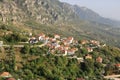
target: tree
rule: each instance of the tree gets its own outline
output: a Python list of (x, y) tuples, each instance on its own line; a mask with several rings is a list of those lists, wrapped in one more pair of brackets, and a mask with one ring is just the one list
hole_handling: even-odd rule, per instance
[(120, 62), (120, 57), (118, 56), (114, 58), (119, 62)]
[(105, 75), (111, 75), (113, 73), (114, 67), (111, 63), (109, 64), (105, 67)]
[(81, 68), (85, 73), (85, 74), (89, 76), (93, 75), (94, 71), (93, 73), (94, 69), (94, 61), (89, 59), (86, 59), (84, 63), (81, 63)]
[(13, 43), (21, 41), (21, 37), (18, 33), (14, 33), (12, 34), (11, 34), (4, 36), (5, 40), (8, 42)]
[(81, 53), (84, 54), (88, 54), (88, 53), (87, 49), (83, 48), (82, 50), (81, 48)]
[(25, 45), (21, 50), (21, 53), (28, 54), (30, 50), (30, 46), (29, 45)]

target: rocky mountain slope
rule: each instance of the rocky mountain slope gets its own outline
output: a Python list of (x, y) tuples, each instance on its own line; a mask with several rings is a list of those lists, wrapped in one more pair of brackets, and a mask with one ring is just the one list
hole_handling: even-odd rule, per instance
[(0, 3), (0, 11), (1, 21), (5, 22), (10, 21), (18, 21), (23, 22), (29, 20), (33, 20), (40, 23), (47, 24), (52, 24), (60, 21), (67, 20), (65, 21), (70, 20), (71, 20), (75, 18), (75, 19), (77, 18), (75, 14), (74, 15), (74, 11), (71, 10), (72, 6), (68, 4), (62, 3), (58, 2), (60, 1), (54, 0), (2, 0)]
[(99, 23), (105, 24), (109, 24), (111, 25), (116, 24), (119, 22), (115, 21), (105, 18), (101, 17), (100, 15), (87, 8), (83, 7), (80, 7), (75, 5), (73, 6), (66, 3), (62, 3), (57, 0), (1, 0), (0, 3), (0, 13), (1, 21), (5, 22), (8, 21), (18, 21), (18, 22), (30, 20), (30, 19), (32, 20), (36, 20), (34, 21), (39, 22), (45, 24), (51, 24), (56, 23), (62, 21), (60, 22), (75, 20), (73, 19), (78, 19), (78, 18), (80, 19), (92, 21), (95, 21)]

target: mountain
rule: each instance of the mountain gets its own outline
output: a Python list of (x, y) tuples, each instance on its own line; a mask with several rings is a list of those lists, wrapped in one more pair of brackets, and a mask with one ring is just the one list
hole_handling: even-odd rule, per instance
[[(71, 5), (62, 3), (58, 2), (60, 1), (54, 0), (2, 0), (0, 3), (0, 11), (1, 21), (5, 22), (12, 21), (25, 22), (23, 21), (33, 20), (40, 23), (45, 24), (51, 24), (61, 21), (66, 20), (64, 21), (70, 20), (74, 18), (78, 18), (74, 15), (74, 13), (71, 9)], [(66, 14), (67, 13), (69, 14)]]
[(0, 0), (0, 24), (10, 25), (9, 29), (12, 30), (20, 32), (21, 31), (26, 30), (30, 32), (32, 31), (33, 32), (36, 34), (39, 32), (54, 33), (58, 33), (67, 36), (73, 36), (77, 38), (85, 38), (89, 39), (89, 38), (98, 40), (119, 46), (120, 38), (120, 28), (118, 28), (112, 27), (119, 24), (119, 22), (108, 19), (105, 18), (100, 16), (100, 15), (89, 9), (84, 7), (80, 7), (75, 5), (71, 5), (67, 3), (63, 3), (57, 0)]
[(115, 26), (119, 26), (120, 25), (120, 21), (110, 20), (112, 19), (106, 18), (105, 18), (101, 16), (97, 13), (85, 7), (80, 7), (76, 5), (74, 5), (74, 8), (75, 12), (81, 19), (95, 22), (99, 23), (104, 24)]
[(40, 23), (47, 24), (51, 24), (59, 22), (70, 21), (80, 19), (84, 20), (93, 21), (99, 23), (110, 25), (112, 25), (112, 26), (116, 24), (117, 26), (118, 22), (116, 21), (115, 21), (102, 17), (98, 14), (91, 10), (85, 7), (80, 7), (76, 5), (71, 5), (66, 3), (62, 3), (57, 0), (1, 0), (0, 3), (0, 13), (1, 21), (5, 22), (8, 21), (14, 21), (23, 22), (29, 20), (33, 20)]

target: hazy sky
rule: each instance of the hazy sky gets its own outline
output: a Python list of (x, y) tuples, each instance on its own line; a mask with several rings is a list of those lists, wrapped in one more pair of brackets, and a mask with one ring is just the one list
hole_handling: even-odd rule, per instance
[(71, 4), (77, 4), (77, 5), (86, 7), (93, 10), (94, 11), (98, 13), (102, 16), (109, 18), (116, 19), (116, 20), (120, 20), (120, 0), (61, 0), (59, 1), (67, 2)]

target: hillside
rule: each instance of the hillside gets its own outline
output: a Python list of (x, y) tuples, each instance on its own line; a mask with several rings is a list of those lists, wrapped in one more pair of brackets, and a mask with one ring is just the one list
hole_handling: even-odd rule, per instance
[[(116, 75), (120, 74), (120, 69), (119, 71), (120, 65), (120, 49), (115, 47), (111, 47), (105, 44), (95, 40), (87, 40), (83, 39), (79, 40), (73, 39), (75, 38), (71, 36), (67, 37), (58, 35), (60, 34), (49, 35), (42, 33), (35, 37), (33, 36), (25, 36), (25, 38), (30, 38), (28, 43), (22, 42), (24, 43), (19, 43), (22, 39), (23, 37), (24, 36), (16, 33), (13, 33), (13, 34), (5, 36), (5, 38), (9, 43), (2, 45), (0, 45), (0, 80), (10, 80), (11, 78), (15, 78), (12, 80), (19, 80), (17, 79), (24, 80), (66, 80), (64, 79), (71, 80), (76, 80), (80, 79), (91, 80), (95, 79), (96, 80), (108, 80), (103, 78), (112, 75)], [(14, 44), (9, 44), (12, 43)]]
[(6, 25), (11, 26), (10, 29), (12, 31), (21, 31), (19, 32), (25, 31), (32, 32), (36, 34), (40, 33), (38, 32), (54, 33), (58, 33), (67, 36), (73, 36), (77, 38), (85, 38), (90, 39), (90, 38), (99, 40), (103, 42), (117, 46), (120, 46), (119, 44), (120, 40), (120, 28), (114, 28), (113, 25), (118, 25), (118, 22), (108, 19), (106, 19), (102, 17), (96, 13), (86, 8), (75, 6), (65, 3), (60, 2), (57, 0), (1, 0), (0, 3), (0, 20), (1, 24), (5, 24)]

